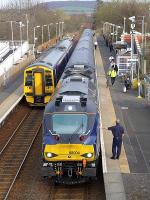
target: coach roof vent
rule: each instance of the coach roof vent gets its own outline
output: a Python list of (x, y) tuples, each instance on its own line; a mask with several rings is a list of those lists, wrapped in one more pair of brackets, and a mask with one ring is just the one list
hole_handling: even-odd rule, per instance
[(71, 77), (70, 80), (72, 82), (82, 82), (82, 77), (78, 76), (73, 76), (75, 77)]
[(80, 70), (84, 69), (84, 65), (74, 65), (74, 67), (76, 70)]
[(80, 102), (80, 96), (70, 96), (64, 95), (62, 99), (62, 102)]
[(78, 82), (87, 83), (88, 81), (88, 79), (80, 76), (74, 76), (70, 78), (70, 81), (73, 82)]

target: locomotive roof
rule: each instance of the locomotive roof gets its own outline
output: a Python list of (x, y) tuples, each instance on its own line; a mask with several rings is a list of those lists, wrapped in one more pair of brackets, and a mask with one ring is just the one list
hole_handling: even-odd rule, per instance
[(74, 66), (81, 65), (85, 67), (83, 68), (93, 68), (95, 67), (94, 54), (93, 36), (93, 31), (89, 29), (85, 29), (85, 30), (82, 35), (72, 55), (66, 67), (66, 71), (69, 68), (74, 68)]
[[(86, 78), (79, 75), (78, 76), (74, 76), (64, 79), (60, 84), (60, 88), (56, 96), (54, 96), (53, 100), (48, 103), (45, 110), (46, 113), (59, 112), (66, 112), (68, 113), (69, 111), (74, 112), (90, 112), (95, 113), (97, 110), (97, 98), (95, 82), (94, 84), (92, 81), (87, 78)], [(73, 110), (68, 110), (70, 105), (71, 107), (72, 105)], [(57, 102), (61, 102), (58, 104), (57, 106)]]
[(65, 55), (66, 51), (68, 51), (72, 44), (72, 40), (71, 42), (69, 39), (66, 39), (59, 41), (55, 47), (50, 48), (41, 55), (35, 62), (28, 66), (30, 67), (40, 65), (50, 68), (54, 69), (57, 63), (59, 63), (61, 60)]
[(83, 78), (79, 76), (72, 76), (68, 78), (67, 78), (62, 81), (61, 86), (59, 93), (59, 94), (63, 95), (61, 94), (71, 93), (69, 92), (73, 93), (75, 92), (79, 94), (79, 93), (85, 95), (89, 94), (88, 93), (88, 78)]

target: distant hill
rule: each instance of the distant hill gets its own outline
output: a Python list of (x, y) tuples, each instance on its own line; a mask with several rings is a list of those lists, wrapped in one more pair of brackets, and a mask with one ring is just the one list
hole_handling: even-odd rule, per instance
[(66, 13), (71, 14), (84, 14), (91, 15), (95, 10), (97, 5), (97, 1), (50, 1), (52, 2), (47, 2), (45, 3), (48, 8), (54, 10), (64, 10)]

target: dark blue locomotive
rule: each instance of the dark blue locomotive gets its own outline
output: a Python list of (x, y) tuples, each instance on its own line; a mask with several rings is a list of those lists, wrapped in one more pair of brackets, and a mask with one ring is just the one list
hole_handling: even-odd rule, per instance
[(86, 29), (83, 33), (67, 65), (64, 72), (58, 89), (52, 101), (48, 103), (45, 109), (43, 124), (43, 166), (42, 168), (43, 176), (56, 176), (56, 181), (66, 183), (72, 183), (82, 182), (90, 178), (96, 178), (97, 174), (97, 168), (99, 159), (100, 145), (99, 122), (99, 114), (97, 106), (97, 95), (95, 73), (95, 61), (94, 57), (93, 34), (92, 30)]

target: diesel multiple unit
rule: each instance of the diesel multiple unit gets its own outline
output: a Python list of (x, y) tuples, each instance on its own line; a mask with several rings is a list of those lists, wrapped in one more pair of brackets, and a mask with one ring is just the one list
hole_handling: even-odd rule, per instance
[(24, 72), (24, 94), (27, 102), (31, 105), (42, 106), (46, 104), (51, 98), (54, 92), (54, 90), (62, 74), (70, 56), (72, 52), (73, 48), (73, 42), (69, 39), (64, 39), (60, 41), (59, 41), (57, 45), (54, 47), (50, 48), (45, 52), (33, 63), (26, 68)]
[(100, 150), (99, 118), (99, 114), (97, 106), (97, 96), (95, 72), (95, 65), (93, 41), (93, 31), (89, 29), (85, 29), (69, 61), (66, 67), (54, 96), (52, 100), (47, 105), (45, 109), (43, 124), (43, 149), (42, 153), (43, 159), (43, 165), (42, 170), (43, 176), (49, 176), (54, 177), (57, 182), (72, 184), (82, 182), (91, 178), (96, 178), (97, 174)]

